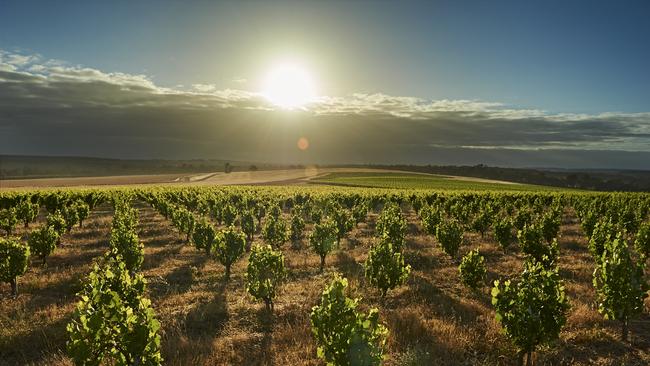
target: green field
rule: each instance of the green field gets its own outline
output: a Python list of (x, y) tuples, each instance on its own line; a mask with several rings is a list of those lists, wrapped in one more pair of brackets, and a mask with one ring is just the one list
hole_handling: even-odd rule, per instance
[(343, 172), (339, 173), (331, 173), (311, 181), (312, 183), (358, 187), (384, 188), (403, 189), (429, 189), (452, 190), (487, 190), (516, 191), (563, 190), (562, 188), (534, 185), (494, 183), (467, 180), (441, 175), (418, 174), (410, 173), (396, 173), (390, 172), (382, 173)]

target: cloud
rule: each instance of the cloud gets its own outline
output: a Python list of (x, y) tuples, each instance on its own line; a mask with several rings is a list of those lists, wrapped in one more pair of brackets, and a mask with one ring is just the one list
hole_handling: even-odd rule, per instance
[[(496, 102), (469, 100), (434, 100), (382, 94), (355, 94), (343, 97), (320, 97), (301, 110), (287, 111), (274, 107), (260, 93), (236, 89), (219, 89), (213, 84), (193, 84), (191, 90), (157, 85), (149, 76), (106, 72), (31, 55), (20, 55), (0, 50), (0, 153), (85, 155), (130, 158), (172, 158), (209, 157), (246, 160), (313, 163), (370, 163), (466, 164), (481, 163), (524, 166), (608, 167), (650, 168), (650, 113), (554, 114), (541, 110), (517, 108)], [(307, 152), (296, 149), (296, 141), (303, 136), (311, 143)]]
[(193, 89), (194, 89), (200, 92), (204, 92), (205, 93), (213, 91), (217, 89), (217, 87), (213, 84), (194, 84), (192, 85)]

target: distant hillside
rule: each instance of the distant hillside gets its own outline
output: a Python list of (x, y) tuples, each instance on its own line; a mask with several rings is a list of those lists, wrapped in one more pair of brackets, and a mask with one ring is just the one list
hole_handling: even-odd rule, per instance
[[(155, 174), (182, 174), (225, 171), (227, 163), (235, 171), (282, 169), (298, 168), (303, 166), (209, 159), (179, 160), (128, 160), (82, 157), (59, 157), (0, 155), (0, 179), (106, 176)], [(606, 191), (650, 191), (650, 170), (574, 170), (505, 168), (482, 165), (467, 166), (397, 165), (329, 165), (326, 167), (363, 167), (471, 177), (508, 181), (527, 184)]]
[(56, 157), (34, 156), (11, 156), (5, 155), (0, 157), (0, 179), (48, 178), (61, 177), (107, 176), (153, 174), (194, 173), (224, 171), (226, 164), (230, 164), (235, 171), (240, 170), (270, 169), (274, 167), (268, 164), (258, 164), (247, 162), (216, 160), (129, 160), (80, 157)]
[(373, 167), (408, 171), (482, 178), (515, 182), (519, 183), (605, 191), (643, 191), (650, 192), (650, 170), (572, 170), (550, 169), (527, 169), (492, 167), (483, 165), (469, 166), (442, 166), (389, 165), (385, 166), (373, 166)]

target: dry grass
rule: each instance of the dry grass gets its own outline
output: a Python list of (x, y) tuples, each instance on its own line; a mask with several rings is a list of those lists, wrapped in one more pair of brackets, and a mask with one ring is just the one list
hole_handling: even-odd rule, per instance
[[(8, 288), (3, 284), (0, 296), (0, 364), (16, 365), (29, 364), (66, 364), (64, 354), (65, 344), (67, 337), (65, 328), (74, 310), (76, 299), (75, 294), (80, 288), (81, 279), (90, 272), (93, 258), (100, 256), (105, 252), (108, 245), (108, 238), (113, 212), (110, 206), (104, 205), (97, 208), (84, 223), (84, 228), (75, 227), (72, 232), (63, 236), (61, 244), (47, 260), (47, 266), (42, 266), (39, 259), (34, 258), (26, 274), (18, 279), (18, 289), (20, 294), (17, 299), (10, 298)], [(35, 226), (42, 225), (45, 220), (42, 212)], [(18, 234), (23, 236), (34, 227), (27, 229), (20, 228)]]
[[(310, 308), (318, 303), (322, 289), (336, 270), (349, 278), (353, 295), (363, 298), (362, 308), (379, 307), (382, 319), (390, 329), (386, 365), (512, 365), (515, 351), (502, 334), (491, 306), (488, 286), (475, 294), (461, 285), (457, 273), (457, 260), (452, 260), (439, 249), (432, 238), (422, 234), (415, 214), (408, 213), (409, 231), (405, 256), (414, 269), (408, 284), (390, 292), (383, 302), (376, 290), (368, 286), (363, 276), (363, 263), (373, 239), (375, 215), (371, 213), (367, 224), (360, 224), (342, 244), (342, 248), (328, 256), (325, 273), (318, 273), (319, 258), (311, 252), (303, 240), (299, 249), (283, 248), (290, 274), (277, 299), (274, 316), (269, 316), (262, 305), (247, 295), (244, 287), (245, 257), (234, 266), (231, 281), (224, 283), (222, 266), (187, 244), (165, 219), (143, 204), (136, 204), (140, 211), (139, 236), (144, 241), (146, 255), (143, 273), (149, 281), (148, 294), (162, 324), (162, 350), (166, 365), (321, 365), (310, 331), (309, 318)], [(111, 212), (106, 206), (93, 213), (85, 228), (76, 228), (64, 238), (64, 245), (56, 251), (45, 268), (34, 264), (20, 280), (22, 295), (16, 300), (6, 298), (10, 289), (3, 284), (0, 304), (0, 364), (69, 365), (70, 361), (65, 356), (65, 326), (72, 313), (80, 279), (89, 271), (92, 259), (105, 251), (110, 228)], [(593, 265), (578, 225), (569, 211), (562, 228), (560, 267), (572, 305), (566, 326), (558, 343), (535, 354), (537, 365), (650, 365), (650, 318), (647, 314), (631, 323), (632, 339), (630, 343), (619, 342), (619, 329), (616, 323), (604, 321), (595, 309), (595, 295), (591, 282)], [(488, 262), (488, 282), (501, 277), (518, 275), (522, 268), (522, 257), (516, 248), (505, 255), (491, 237), (467, 234), (467, 242), (461, 249), (461, 255), (478, 246)]]

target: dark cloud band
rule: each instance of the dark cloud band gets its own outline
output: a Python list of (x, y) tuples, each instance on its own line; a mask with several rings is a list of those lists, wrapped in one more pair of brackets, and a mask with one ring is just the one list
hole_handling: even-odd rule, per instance
[[(585, 115), (549, 114), (536, 110), (511, 109), (498, 103), (456, 100), (427, 101), (416, 98), (358, 94), (343, 98), (323, 97), (303, 110), (289, 111), (277, 110), (257, 93), (234, 90), (217, 90), (203, 85), (190, 91), (174, 90), (157, 86), (145, 76), (103, 72), (89, 68), (71, 67), (53, 61), (41, 61), (38, 56), (22, 56), (0, 51), (0, 154), (58, 154), (137, 158), (180, 158), (207, 157), (246, 160), (309, 163), (375, 163), (464, 164), (486, 163), (496, 165), (531, 166), (650, 168), (650, 113)], [(301, 136), (309, 139), (309, 150), (298, 149), (295, 144)]]

